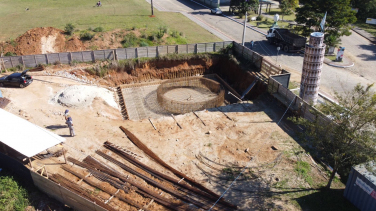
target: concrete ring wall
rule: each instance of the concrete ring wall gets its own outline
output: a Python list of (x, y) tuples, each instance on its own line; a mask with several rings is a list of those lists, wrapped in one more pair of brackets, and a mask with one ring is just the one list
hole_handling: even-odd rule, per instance
[[(161, 107), (170, 112), (176, 114), (181, 114), (204, 109), (209, 108), (217, 107), (222, 105), (224, 101), (224, 94), (225, 92), (221, 84), (213, 80), (201, 77), (191, 77), (187, 78), (182, 78), (170, 80), (162, 83), (157, 89), (157, 100)], [(217, 96), (214, 98), (209, 100), (198, 102), (183, 102), (170, 99), (165, 96), (165, 93), (170, 90), (176, 88), (180, 88), (183, 87), (197, 87), (207, 89), (216, 94)]]

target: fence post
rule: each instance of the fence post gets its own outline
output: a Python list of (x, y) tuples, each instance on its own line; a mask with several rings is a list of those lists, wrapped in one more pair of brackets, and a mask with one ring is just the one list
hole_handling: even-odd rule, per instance
[(146, 47), (147, 49), (147, 58), (149, 58), (148, 49), (148, 47)]
[(136, 53), (135, 57), (138, 58), (138, 48), (135, 49), (135, 55)]
[(156, 46), (156, 57), (159, 57), (159, 46)]
[(176, 44), (175, 49), (175, 53), (178, 54), (179, 54), (178, 44), (177, 46)]
[(46, 58), (47, 64), (49, 64), (48, 54), (45, 54)]
[(188, 47), (188, 44), (186, 44), (186, 51), (187, 55), (189, 51)]
[(84, 58), (82, 50), (81, 52), (82, 62), (84, 62)]
[(103, 50), (104, 60), (106, 60), (105, 50)]
[(115, 54), (115, 50), (112, 51), (113, 57), (114, 62), (116, 59)]
[(127, 53), (127, 49), (125, 47), (125, 54), (127, 60), (128, 58)]
[(34, 55), (35, 65), (38, 66), (37, 59), (36, 60), (36, 55)]
[(197, 55), (198, 51), (198, 44), (195, 44), (195, 52)]
[(59, 63), (61, 63), (60, 54), (59, 52), (58, 55)]
[(10, 57), (10, 62), (13, 69), (14, 66), (13, 65), (12, 58), (13, 57)]
[(207, 43), (205, 43), (205, 53), (207, 53)]
[(95, 60), (95, 53), (96, 52), (92, 51), (92, 61), (94, 64)]
[(25, 64), (24, 61), (23, 56), (21, 56), (21, 60), (22, 62), (23, 68), (25, 68)]
[(69, 65), (72, 61), (72, 55), (70, 51), (69, 53), (70, 57), (70, 61), (68, 61), (68, 63)]

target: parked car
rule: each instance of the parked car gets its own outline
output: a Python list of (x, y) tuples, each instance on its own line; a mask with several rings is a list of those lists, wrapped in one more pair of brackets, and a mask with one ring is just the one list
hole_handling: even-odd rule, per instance
[(30, 70), (27, 70), (29, 69), (25, 70), (21, 73), (14, 73), (8, 76), (1, 77), (0, 80), (0, 87), (7, 87), (5, 86), (12, 87), (18, 87), (23, 88), (29, 85), (33, 82), (32, 76), (25, 74)]
[(221, 15), (222, 13), (221, 9), (219, 8), (213, 8), (211, 9), (210, 9), (212, 14)]

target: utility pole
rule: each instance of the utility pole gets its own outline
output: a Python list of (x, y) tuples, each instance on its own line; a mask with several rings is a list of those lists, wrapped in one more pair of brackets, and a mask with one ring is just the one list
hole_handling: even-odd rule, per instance
[(244, 24), (243, 33), (242, 44), (244, 47), (245, 40), (246, 26), (247, 16), (247, 12), (246, 10), (245, 17)]
[(153, 2), (153, 0), (151, 0), (151, 13), (152, 13), (151, 17), (154, 17)]

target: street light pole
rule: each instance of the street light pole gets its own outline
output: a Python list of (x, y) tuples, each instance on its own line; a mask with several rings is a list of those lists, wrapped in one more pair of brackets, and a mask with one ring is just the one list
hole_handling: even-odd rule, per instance
[(242, 44), (244, 47), (245, 40), (246, 26), (247, 16), (247, 12), (246, 10), (245, 17), (244, 24), (243, 33)]

